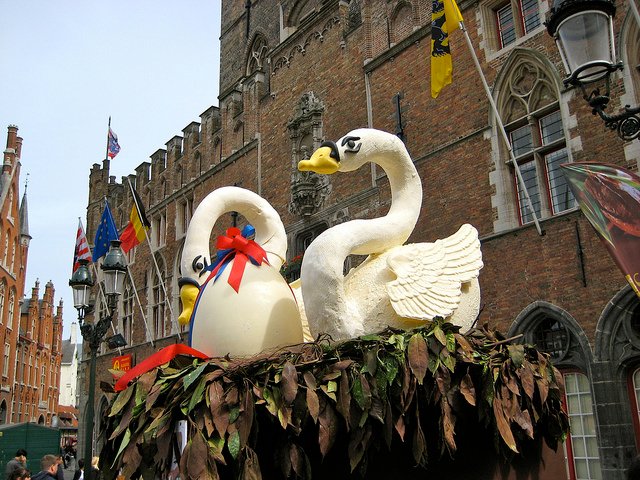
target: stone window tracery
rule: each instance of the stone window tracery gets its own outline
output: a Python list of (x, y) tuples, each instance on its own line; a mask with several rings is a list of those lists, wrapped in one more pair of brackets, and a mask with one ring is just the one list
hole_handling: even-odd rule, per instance
[(294, 115), (289, 121), (287, 125), (292, 144), (291, 165), (292, 172), (291, 177), (291, 197), (288, 208), (290, 212), (303, 217), (307, 217), (317, 212), (332, 189), (327, 175), (318, 175), (312, 172), (299, 172), (297, 166), (299, 161), (309, 157), (320, 145), (323, 139), (323, 131), (322, 118), (324, 110), (324, 103), (317, 98), (314, 92), (308, 92), (302, 96), (296, 107)]
[(264, 68), (266, 56), (269, 49), (266, 39), (261, 35), (257, 35), (253, 41), (247, 61), (246, 75), (250, 75), (258, 71), (264, 71)]
[(571, 478), (601, 479), (600, 462), (593, 396), (589, 375), (589, 365), (591, 361), (589, 342), (578, 323), (565, 311), (549, 303), (538, 301), (525, 308), (517, 318), (509, 332), (509, 337), (522, 333), (521, 343), (532, 344), (539, 350), (549, 354), (554, 366), (558, 368), (563, 377), (565, 385), (564, 399), (571, 429), (566, 442), (566, 466)]
[[(575, 208), (575, 200), (560, 168), (561, 164), (570, 161), (562, 113), (555, 84), (544, 68), (534, 57), (517, 52), (507, 64), (500, 80), (496, 82), (497, 102), (500, 113), (535, 213), (539, 220)], [(532, 211), (526, 199), (522, 184), (518, 181), (514, 165), (501, 138), (493, 145), (500, 152), (493, 177), (503, 177), (496, 184), (497, 195), (501, 195), (504, 202), (498, 206), (496, 226), (501, 224), (508, 228), (533, 222)]]

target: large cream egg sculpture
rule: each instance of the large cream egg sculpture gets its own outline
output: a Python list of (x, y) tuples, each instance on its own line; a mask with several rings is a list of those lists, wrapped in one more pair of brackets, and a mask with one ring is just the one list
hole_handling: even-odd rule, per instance
[[(278, 214), (268, 202), (254, 192), (237, 187), (223, 187), (208, 194), (195, 210), (187, 231), (181, 261), (180, 294), (183, 306), (179, 319), (181, 325), (189, 324), (190, 346), (212, 357), (230, 356), (249, 356), (267, 350), (303, 342), (303, 336), (299, 309), (293, 293), (279, 271), (286, 256), (287, 243), (285, 230)], [(210, 253), (211, 233), (217, 219), (227, 212), (239, 212), (255, 229), (255, 239), (251, 241), (248, 234), (237, 229), (230, 229), (216, 241), (222, 253), (212, 259)]]

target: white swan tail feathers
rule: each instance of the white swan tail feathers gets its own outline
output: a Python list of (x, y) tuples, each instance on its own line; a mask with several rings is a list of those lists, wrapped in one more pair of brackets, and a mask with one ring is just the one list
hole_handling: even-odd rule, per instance
[(387, 264), (398, 278), (385, 284), (392, 306), (397, 314), (402, 317), (423, 320), (431, 320), (437, 316), (448, 318), (459, 308), (463, 295), (463, 284), (468, 283), (477, 278), (480, 270), (483, 266), (477, 229), (465, 223), (454, 235), (431, 243), (411, 244), (396, 248), (388, 255)]

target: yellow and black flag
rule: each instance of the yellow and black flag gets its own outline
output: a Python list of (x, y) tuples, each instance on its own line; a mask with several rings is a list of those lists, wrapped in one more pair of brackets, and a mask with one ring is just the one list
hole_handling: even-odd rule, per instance
[(431, 96), (436, 99), (443, 87), (451, 83), (452, 79), (452, 62), (449, 44), (449, 33), (458, 28), (463, 19), (455, 0), (433, 0), (432, 17), (431, 63)]

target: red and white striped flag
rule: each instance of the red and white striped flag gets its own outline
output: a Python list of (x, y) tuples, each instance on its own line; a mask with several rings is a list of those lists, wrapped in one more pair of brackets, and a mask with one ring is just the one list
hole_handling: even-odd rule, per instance
[(80, 219), (79, 218), (74, 256), (73, 269), (72, 273), (76, 271), (80, 265), (78, 260), (85, 259), (91, 261), (92, 257), (88, 242), (86, 237), (85, 232)]

